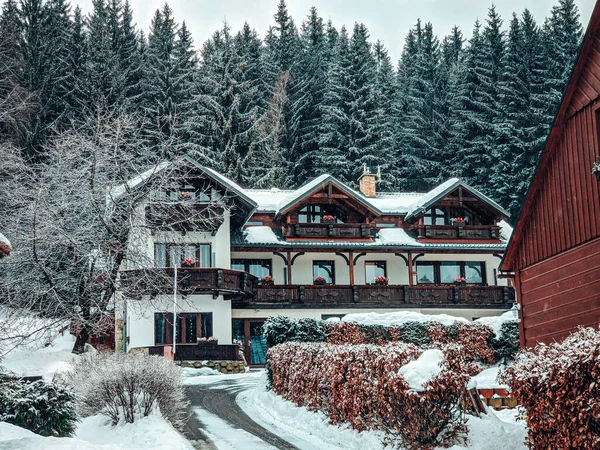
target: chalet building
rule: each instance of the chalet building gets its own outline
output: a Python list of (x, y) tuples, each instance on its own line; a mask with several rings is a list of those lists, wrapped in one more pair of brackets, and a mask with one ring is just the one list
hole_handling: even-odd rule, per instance
[[(234, 338), (243, 342), (247, 360), (252, 364), (264, 364), (265, 344), (260, 331), (264, 320), (271, 316), (282, 315), (299, 318), (330, 318), (354, 312), (386, 312), (408, 310), (434, 314), (445, 313), (470, 319), (499, 314), (513, 306), (514, 292), (497, 273), (511, 228), (506, 224), (507, 212), (492, 200), (458, 179), (449, 180), (427, 193), (377, 192), (377, 176), (364, 171), (358, 191), (329, 175), (322, 175), (295, 190), (267, 190), (245, 189), (211, 169), (198, 165), (188, 158), (188, 162), (194, 165), (193, 176), (180, 189), (190, 193), (185, 195), (173, 193), (155, 198), (184, 198), (201, 206), (209, 198), (223, 199), (224, 218), (218, 227), (181, 232), (156, 230), (141, 236), (155, 262), (154, 270), (174, 276), (174, 268), (187, 258), (191, 266), (178, 268), (176, 341), (179, 351), (203, 338), (216, 337), (220, 344), (230, 344)], [(117, 294), (117, 347), (127, 351), (137, 348), (158, 348), (172, 345), (174, 288), (165, 284), (165, 288), (151, 294), (124, 289)], [(133, 285), (141, 268), (127, 268), (121, 273), (126, 285)], [(199, 195), (195, 186), (211, 186), (211, 195)], [(146, 205), (146, 216), (153, 205)]]
[(521, 346), (529, 347), (541, 342), (546, 343), (562, 340), (578, 326), (597, 326), (600, 322), (600, 56), (600, 7), (597, 3), (587, 30), (581, 50), (540, 159), (518, 222), (501, 266), (502, 271), (513, 277), (520, 310)]

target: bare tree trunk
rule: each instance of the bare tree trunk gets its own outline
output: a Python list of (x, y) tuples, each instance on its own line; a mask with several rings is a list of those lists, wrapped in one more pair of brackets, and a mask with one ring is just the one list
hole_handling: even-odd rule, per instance
[(77, 335), (75, 343), (73, 348), (72, 353), (77, 354), (81, 354), (84, 352), (85, 346), (88, 340), (89, 336), (89, 331), (86, 326), (82, 326)]

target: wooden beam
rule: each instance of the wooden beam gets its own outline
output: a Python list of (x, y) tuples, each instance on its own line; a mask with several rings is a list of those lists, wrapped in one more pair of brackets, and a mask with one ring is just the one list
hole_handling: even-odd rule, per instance
[(292, 272), (291, 255), (291, 251), (287, 251), (287, 284), (290, 285), (292, 284)]
[(349, 269), (350, 285), (354, 287), (355, 281), (354, 263), (353, 256), (353, 251), (349, 251), (349, 257), (348, 261)]
[(410, 250), (408, 253), (408, 259), (409, 279), (409, 286), (410, 286), (414, 285), (413, 278), (413, 266), (412, 253)]

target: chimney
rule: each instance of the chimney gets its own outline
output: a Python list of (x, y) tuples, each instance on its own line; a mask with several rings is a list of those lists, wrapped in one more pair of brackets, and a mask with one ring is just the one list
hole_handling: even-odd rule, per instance
[(369, 170), (365, 164), (363, 168), (363, 173), (359, 179), (359, 187), (362, 194), (368, 197), (376, 197), (376, 185), (377, 177), (375, 174), (371, 174)]

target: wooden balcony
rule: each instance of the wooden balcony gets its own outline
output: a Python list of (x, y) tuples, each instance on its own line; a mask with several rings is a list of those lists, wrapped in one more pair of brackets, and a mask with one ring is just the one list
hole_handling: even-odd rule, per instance
[(499, 239), (499, 233), (500, 229), (498, 226), (482, 225), (420, 225), (418, 229), (419, 234), (419, 238), (444, 239), (473, 239), (482, 240)]
[[(212, 294), (214, 298), (222, 295), (227, 299), (231, 299), (256, 295), (257, 278), (244, 271), (214, 268), (178, 268), (177, 278), (179, 294), (187, 295)], [(170, 268), (162, 269), (148, 269), (124, 271), (121, 275), (121, 286), (125, 296), (132, 298), (139, 298), (144, 295), (157, 296), (155, 295), (173, 294), (174, 269)]]
[(372, 230), (370, 226), (366, 224), (356, 223), (317, 223), (303, 224), (290, 224), (286, 226), (285, 233), (285, 237), (310, 238), (336, 238), (343, 239), (366, 238), (372, 237)]
[(177, 203), (165, 202), (150, 202), (145, 210), (147, 222), (156, 229), (162, 229), (164, 224), (168, 224), (167, 229), (194, 231), (216, 231), (223, 222), (223, 215), (224, 211), (222, 207), (211, 203), (202, 203), (189, 201)]
[(272, 286), (259, 286), (256, 296), (241, 298), (233, 302), (234, 308), (346, 308), (418, 308), (425, 307), (448, 308), (488, 308), (509, 309), (515, 300), (514, 290), (510, 287), (496, 286), (416, 286), (394, 285), (334, 285), (326, 286), (304, 285), (276, 285)]

